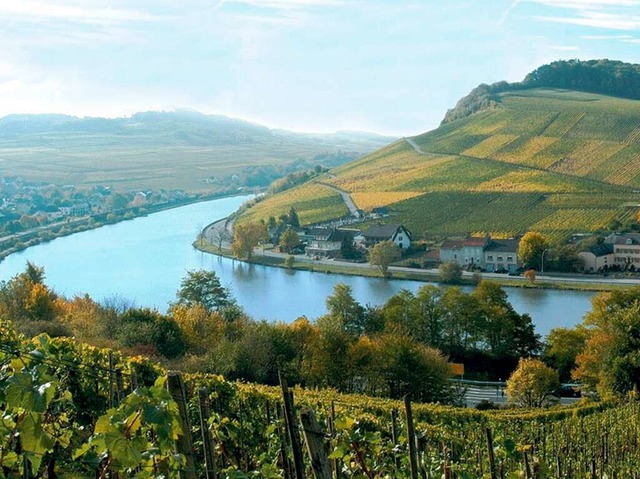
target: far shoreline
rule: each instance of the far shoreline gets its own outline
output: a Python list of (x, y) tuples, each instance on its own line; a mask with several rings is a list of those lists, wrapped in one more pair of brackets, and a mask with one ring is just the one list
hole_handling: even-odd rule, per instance
[[(30, 247), (49, 242), (56, 239), (100, 228), (105, 226), (112, 225), (161, 212), (190, 205), (219, 199), (246, 195), (246, 192), (235, 192), (231, 193), (211, 194), (204, 195), (159, 205), (151, 205), (147, 208), (143, 207), (130, 208), (120, 213), (115, 221), (96, 221), (96, 218), (106, 217), (107, 213), (102, 213), (80, 217), (69, 221), (52, 224), (15, 234), (0, 243), (0, 262), (12, 254), (25, 251)], [(57, 228), (61, 229), (57, 232), (53, 232)], [(70, 228), (63, 232), (65, 227)]]
[[(279, 268), (330, 274), (339, 274), (384, 279), (379, 271), (367, 263), (354, 263), (337, 260), (316, 260), (308, 259), (303, 255), (294, 255), (294, 263), (290, 266), (285, 265), (286, 254), (273, 252), (268, 255), (256, 253), (251, 260), (239, 259), (234, 256), (227, 244), (220, 248), (205, 239), (204, 231), (216, 224), (228, 220), (223, 218), (215, 221), (206, 226), (192, 244), (194, 248), (204, 253), (211, 254), (247, 263)], [(623, 289), (640, 286), (640, 279), (610, 279), (603, 282), (587, 277), (583, 278), (575, 276), (554, 276), (546, 275), (538, 277), (534, 283), (520, 276), (514, 277), (492, 273), (479, 273), (482, 280), (488, 280), (505, 287), (525, 289), (543, 289), (566, 290), (601, 292)], [(391, 266), (389, 270), (391, 274), (387, 279), (394, 280), (407, 280), (443, 284), (440, 280), (438, 270), (425, 270), (405, 267)], [(464, 271), (461, 281), (450, 286), (463, 285), (474, 286), (478, 284), (477, 277), (472, 273)]]

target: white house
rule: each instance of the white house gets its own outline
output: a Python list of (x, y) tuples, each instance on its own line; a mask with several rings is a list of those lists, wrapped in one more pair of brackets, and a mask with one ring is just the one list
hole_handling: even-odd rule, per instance
[(485, 257), (484, 250), (491, 238), (487, 237), (469, 237), (463, 240), (445, 240), (440, 249), (440, 258), (441, 262), (453, 261), (466, 268), (478, 267), (484, 269), (485, 267)]
[(599, 244), (590, 247), (586, 250), (578, 253), (578, 257), (583, 261), (583, 271), (595, 273), (607, 269), (615, 264), (614, 245), (610, 243), (605, 243)]
[(365, 241), (366, 246), (370, 247), (382, 241), (391, 241), (402, 249), (406, 249), (410, 247), (411, 243), (411, 235), (410, 231), (400, 224), (382, 224), (371, 226), (366, 230), (361, 233)]

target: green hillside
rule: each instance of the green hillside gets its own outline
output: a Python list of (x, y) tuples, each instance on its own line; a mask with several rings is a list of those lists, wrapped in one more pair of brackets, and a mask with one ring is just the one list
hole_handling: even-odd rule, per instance
[[(531, 229), (541, 231), (559, 239), (575, 232), (596, 231), (634, 220), (640, 202), (640, 144), (640, 101), (583, 92), (546, 88), (516, 89), (494, 93), (481, 110), (445, 123), (435, 130), (407, 140), (400, 140), (361, 159), (333, 169), (323, 182), (349, 192), (358, 207), (368, 211), (377, 206), (388, 206), (393, 214), (392, 221), (405, 223), (417, 236), (449, 235), (488, 232), (498, 235), (511, 235)], [(263, 214), (304, 200), (304, 189), (312, 189), (311, 185), (298, 188), (289, 203), (284, 196), (266, 200), (259, 205)]]

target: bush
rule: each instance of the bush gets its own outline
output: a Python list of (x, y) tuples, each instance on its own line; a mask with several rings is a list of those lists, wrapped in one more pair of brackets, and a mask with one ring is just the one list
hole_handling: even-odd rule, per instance
[(493, 410), (500, 409), (499, 405), (491, 401), (484, 399), (477, 404), (476, 403), (475, 409), (480, 410)]
[(461, 266), (457, 263), (453, 261), (448, 261), (441, 264), (439, 270), (439, 277), (441, 282), (447, 284), (457, 284), (461, 282), (462, 276), (462, 270)]
[(183, 355), (186, 351), (187, 347), (185, 338), (177, 323), (170, 318), (150, 309), (130, 309), (121, 315), (115, 336), (122, 346), (135, 349), (141, 347), (150, 346), (167, 358), (172, 358)]

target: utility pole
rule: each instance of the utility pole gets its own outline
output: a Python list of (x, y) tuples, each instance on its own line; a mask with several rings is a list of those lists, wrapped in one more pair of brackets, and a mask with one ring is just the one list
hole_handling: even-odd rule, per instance
[(544, 249), (541, 255), (541, 275), (545, 274), (544, 273), (544, 255), (549, 251), (548, 249)]

